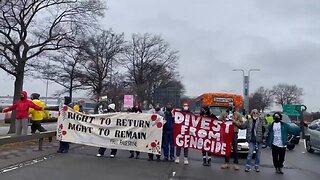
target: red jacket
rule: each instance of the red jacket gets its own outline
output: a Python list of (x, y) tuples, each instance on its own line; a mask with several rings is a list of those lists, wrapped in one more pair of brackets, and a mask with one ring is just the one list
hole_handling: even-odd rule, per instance
[(30, 107), (36, 110), (42, 110), (42, 108), (36, 105), (31, 101), (27, 99), (27, 92), (25, 91), (23, 91), (20, 93), (24, 95), (24, 99), (17, 101), (16, 104), (13, 105), (9, 107), (4, 109), (3, 111), (6, 112), (14, 110), (16, 110), (16, 118), (19, 119), (28, 119), (29, 117), (28, 111)]

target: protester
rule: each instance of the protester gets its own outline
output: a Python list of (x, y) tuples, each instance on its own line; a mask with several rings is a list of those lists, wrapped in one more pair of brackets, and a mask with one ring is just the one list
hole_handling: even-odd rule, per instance
[(149, 104), (149, 107), (148, 114), (155, 114), (156, 112), (152, 104)]
[[(70, 145), (69, 147), (69, 142), (62, 141), (61, 140), (59, 144), (59, 148), (57, 152), (58, 153), (68, 153), (69, 149)], [(64, 105), (65, 105), (69, 107), (71, 107), (71, 98), (67, 96), (65, 96), (64, 99)], [(59, 106), (58, 109), (59, 111)]]
[(174, 161), (174, 144), (173, 133), (174, 119), (172, 113), (172, 106), (171, 104), (167, 104), (164, 114), (165, 114), (165, 118), (166, 122), (163, 127), (163, 143), (164, 161), (169, 161), (169, 157), (170, 159), (170, 161)]
[[(176, 155), (175, 164), (176, 162), (178, 164), (180, 161), (181, 148), (182, 149), (181, 147), (176, 147)], [(187, 165), (189, 164), (188, 157), (188, 148), (182, 148), (184, 149), (184, 164)], [(189, 113), (191, 113), (189, 108), (189, 104), (188, 103), (184, 103), (183, 105), (182, 112), (187, 113), (191, 114)]]
[(294, 134), (299, 135), (300, 131), (300, 129), (298, 128), (294, 128), (287, 124), (283, 122), (282, 121), (282, 114), (279, 112), (275, 112), (273, 115), (274, 122), (270, 123), (268, 127), (268, 139), (267, 143), (272, 149), (273, 164), (277, 173), (279, 174), (283, 174), (282, 170), (285, 157), (286, 150), (286, 146), (288, 141), (288, 134)]
[(274, 122), (273, 115), (272, 117), (269, 113), (268, 115), (267, 113), (266, 120), (268, 124), (272, 124)]
[(82, 100), (78, 100), (80, 101), (75, 105), (74, 105), (73, 109), (78, 112), (82, 112), (83, 114), (84, 110), (84, 106), (83, 108), (85, 101), (81, 99)]
[[(98, 154), (95, 156), (99, 157), (103, 156), (106, 150), (106, 148), (104, 147), (100, 147), (98, 151)], [(112, 113), (116, 112), (115, 109), (115, 104), (111, 103), (113, 104), (109, 104), (108, 109), (108, 113)], [(115, 157), (117, 153), (117, 149), (111, 149), (110, 158), (114, 158)]]
[[(157, 114), (163, 117), (165, 117), (164, 113), (161, 109), (159, 104), (156, 105), (154, 111), (155, 109), (155, 114)], [(148, 153), (148, 158), (149, 156), (148, 160), (150, 161), (153, 161), (154, 159), (154, 155), (152, 153)], [(162, 155), (156, 155), (157, 161), (158, 162), (162, 161), (160, 160), (161, 156)]]
[[(260, 172), (259, 165), (260, 167), (260, 162), (261, 148), (263, 141), (265, 141), (267, 134), (267, 125), (265, 120), (263, 119), (259, 119), (259, 113), (257, 109), (253, 109), (251, 113), (251, 118), (248, 119), (241, 127), (241, 129), (246, 129), (246, 139), (249, 144), (249, 151), (247, 156), (247, 160), (245, 170), (248, 173), (251, 169), (252, 164), (251, 163), (254, 150), (255, 152), (256, 150), (255, 163), (255, 170), (256, 172)], [(265, 131), (262, 129), (266, 129)]]
[[(225, 112), (224, 112), (220, 115), (219, 120), (224, 121), (224, 122), (230, 120), (228, 121), (233, 121), (234, 127), (234, 132), (233, 136), (232, 145), (234, 159), (233, 164), (234, 162), (234, 168), (235, 170), (239, 170), (239, 165), (238, 157), (239, 159), (238, 150), (238, 127), (242, 127), (241, 126), (243, 123), (241, 114), (238, 112), (237, 111), (233, 113), (233, 111), (229, 109)], [(229, 156), (225, 156), (225, 164), (220, 167), (223, 169), (227, 169), (230, 167), (229, 162), (230, 162), (230, 158)], [(227, 118), (229, 117), (230, 119)]]
[[(43, 121), (44, 116), (48, 118), (49, 116), (49, 112), (46, 110), (36, 110), (32, 108), (29, 108), (29, 113), (31, 116), (31, 124), (32, 122), (31, 129), (31, 133), (35, 133), (38, 129), (39, 132), (45, 132), (46, 130), (41, 124), (42, 119)], [(38, 98), (40, 98), (40, 94), (36, 93), (32, 93), (34, 94), (31, 94), (31, 99), (33, 103), (42, 108), (46, 107), (45, 106), (44, 102), (43, 102)]]
[[(211, 164), (212, 154), (206, 151), (202, 151), (203, 162), (203, 166), (211, 166)], [(202, 108), (202, 109), (200, 113), (200, 116), (206, 117), (214, 119), (218, 119), (217, 118), (214, 114), (213, 115), (210, 111), (209, 107), (205, 106), (203, 107)]]
[[(134, 106), (131, 110), (131, 112), (136, 113), (142, 113), (142, 111), (139, 105), (138, 104)], [(134, 150), (133, 152), (131, 149), (129, 158), (134, 158)], [(136, 159), (139, 159), (140, 152), (139, 151), (135, 151), (136, 155)]]
[(16, 110), (16, 118), (15, 131), (16, 135), (20, 136), (21, 135), (27, 135), (28, 126), (28, 122), (29, 114), (28, 112), (29, 108), (32, 108), (36, 110), (42, 110), (42, 107), (40, 107), (36, 105), (31, 101), (27, 99), (27, 93), (26, 91), (22, 91), (20, 95), (20, 100), (19, 100), (13, 105), (9, 107), (2, 110), (3, 113), (8, 112), (14, 110)]

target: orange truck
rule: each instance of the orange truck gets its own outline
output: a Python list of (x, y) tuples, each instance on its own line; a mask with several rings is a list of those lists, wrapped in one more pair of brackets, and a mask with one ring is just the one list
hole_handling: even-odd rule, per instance
[(206, 106), (208, 106), (210, 109), (211, 113), (212, 113), (217, 116), (220, 116), (220, 114), (228, 109), (228, 107), (232, 106), (233, 107), (241, 112), (243, 104), (243, 98), (241, 95), (226, 93), (204, 93), (195, 99), (196, 105), (196, 111), (198, 111), (200, 112), (201, 107)]

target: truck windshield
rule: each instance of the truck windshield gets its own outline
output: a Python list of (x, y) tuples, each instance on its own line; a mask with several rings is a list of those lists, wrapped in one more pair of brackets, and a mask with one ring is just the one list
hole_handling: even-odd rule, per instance
[(211, 113), (218, 117), (219, 116), (220, 116), (222, 112), (225, 112), (228, 108), (229, 107), (217, 106), (211, 106), (210, 109)]

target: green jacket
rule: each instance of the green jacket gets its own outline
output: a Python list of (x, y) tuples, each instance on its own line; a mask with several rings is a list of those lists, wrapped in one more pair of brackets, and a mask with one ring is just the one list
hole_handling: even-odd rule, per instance
[[(299, 135), (301, 130), (297, 125), (297, 127), (291, 126), (288, 124), (283, 122), (279, 122), (281, 123), (281, 133), (282, 143), (284, 146), (287, 145), (288, 139), (288, 134)], [(273, 127), (274, 122), (268, 125), (268, 134), (267, 145), (271, 147), (273, 143), (274, 138), (274, 134)]]

